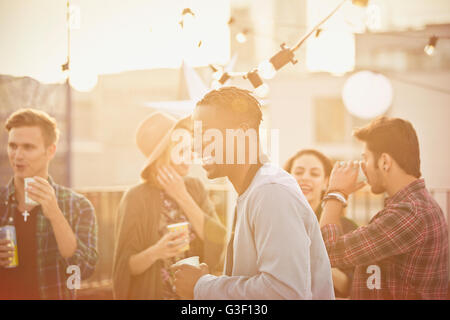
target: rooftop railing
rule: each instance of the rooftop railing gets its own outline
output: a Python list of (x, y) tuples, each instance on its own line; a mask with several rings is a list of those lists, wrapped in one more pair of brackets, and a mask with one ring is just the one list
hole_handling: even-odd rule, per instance
[[(111, 290), (112, 286), (111, 278), (114, 248), (114, 228), (115, 220), (120, 201), (127, 187), (103, 187), (99, 188), (91, 188), (77, 189), (78, 192), (86, 196), (92, 203), (95, 208), (98, 224), (98, 246), (99, 258), (96, 270), (92, 276), (87, 280), (82, 282), (81, 295), (86, 298), (92, 297), (96, 298), (107, 299), (112, 298)], [(384, 202), (384, 196), (380, 195), (373, 195), (369, 189), (363, 189), (350, 197), (346, 215), (349, 218), (353, 220), (359, 225), (366, 225), (376, 213), (383, 208)], [(230, 189), (217, 186), (209, 188), (210, 197), (216, 207), (217, 212), (224, 225), (227, 225), (226, 213), (230, 211), (228, 207), (230, 206), (229, 195)], [(442, 209), (448, 225), (450, 210), (450, 188), (430, 188), (430, 192), (436, 200)]]

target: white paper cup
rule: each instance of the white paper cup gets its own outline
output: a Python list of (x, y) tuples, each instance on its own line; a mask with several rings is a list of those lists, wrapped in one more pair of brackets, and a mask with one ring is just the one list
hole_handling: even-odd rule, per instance
[(27, 192), (28, 184), (31, 182), (36, 182), (34, 178), (29, 178), (31, 177), (24, 179), (24, 184), (25, 204), (30, 205), (38, 205), (38, 203), (30, 198), (28, 195), (28, 190)]
[(357, 182), (367, 182), (367, 179), (362, 169), (361, 162), (359, 162), (358, 169), (358, 175)]
[(175, 263), (173, 266), (179, 266), (183, 264), (186, 264), (194, 266), (198, 266), (200, 265), (199, 256), (193, 256), (181, 260)]

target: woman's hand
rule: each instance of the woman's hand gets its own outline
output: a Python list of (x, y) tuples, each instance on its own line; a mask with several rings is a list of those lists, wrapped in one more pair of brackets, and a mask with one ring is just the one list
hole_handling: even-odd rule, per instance
[(129, 260), (129, 265), (130, 271), (132, 275), (138, 275), (144, 272), (154, 264), (157, 260), (170, 258), (180, 253), (189, 241), (188, 235), (187, 231), (178, 231), (174, 232), (170, 232), (163, 236), (157, 243), (141, 252), (137, 254), (131, 256)]
[(199, 237), (203, 240), (204, 238), (204, 224), (205, 214), (189, 193), (185, 185), (184, 180), (176, 171), (172, 166), (164, 166), (158, 170), (157, 179), (159, 183), (167, 194), (178, 204), (183, 211)]
[(156, 177), (158, 182), (167, 194), (172, 198), (179, 203), (179, 201), (183, 201), (188, 193), (183, 179), (172, 166), (164, 166), (158, 169), (158, 172)]
[(171, 258), (182, 252), (184, 247), (189, 243), (189, 236), (188, 231), (176, 231), (174, 232), (169, 232), (162, 237), (155, 245), (157, 253), (159, 259), (166, 259)]

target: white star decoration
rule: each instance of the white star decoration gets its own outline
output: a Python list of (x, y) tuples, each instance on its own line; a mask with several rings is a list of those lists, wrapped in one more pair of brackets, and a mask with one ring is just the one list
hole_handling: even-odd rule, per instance
[[(144, 105), (148, 107), (172, 113), (182, 117), (188, 116), (194, 109), (198, 101), (201, 100), (204, 95), (211, 90), (209, 86), (205, 85), (203, 81), (196, 71), (184, 61), (182, 63), (182, 69), (184, 77), (184, 80), (187, 86), (189, 96), (190, 100), (161, 101), (144, 102)], [(224, 70), (229, 72), (233, 69), (237, 59), (237, 55), (234, 55)]]

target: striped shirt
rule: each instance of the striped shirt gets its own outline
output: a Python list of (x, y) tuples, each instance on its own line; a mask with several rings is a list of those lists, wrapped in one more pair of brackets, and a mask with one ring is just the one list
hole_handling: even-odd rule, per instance
[[(40, 299), (76, 299), (76, 289), (70, 290), (67, 285), (68, 278), (74, 273), (68, 270), (68, 266), (79, 266), (82, 281), (87, 278), (93, 273), (98, 258), (97, 247), (97, 223), (94, 209), (91, 203), (85, 197), (57, 184), (49, 177), (48, 181), (54, 189), (59, 208), (69, 223), (76, 237), (78, 247), (72, 257), (66, 259), (61, 256), (50, 221), (44, 216), (41, 206), (38, 207), (35, 239), (37, 246), (37, 275)], [(6, 187), (0, 191), (0, 225), (6, 225), (9, 217), (14, 215), (18, 206), (15, 195), (14, 179), (11, 180)]]
[(348, 234), (342, 236), (337, 225), (329, 224), (322, 227), (322, 232), (332, 266), (342, 268), (355, 267), (354, 278), (352, 284), (351, 299), (446, 299), (448, 287), (448, 232), (446, 222), (442, 210), (426, 189), (424, 179), (418, 179), (391, 197), (386, 199), (384, 209), (375, 215), (367, 226), (363, 226)]

